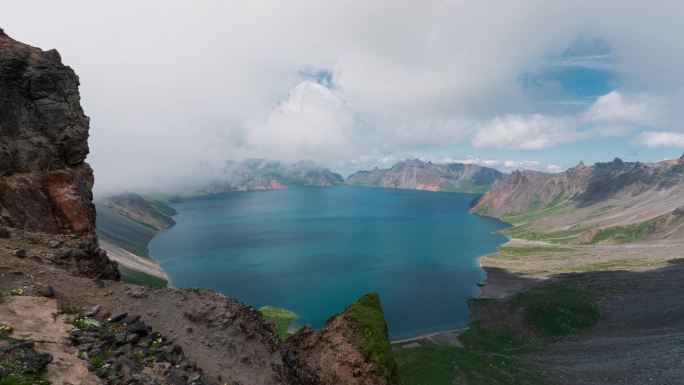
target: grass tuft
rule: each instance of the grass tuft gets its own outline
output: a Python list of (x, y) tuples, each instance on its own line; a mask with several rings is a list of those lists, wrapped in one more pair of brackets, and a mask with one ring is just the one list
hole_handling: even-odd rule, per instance
[(528, 324), (549, 338), (565, 336), (589, 329), (599, 321), (600, 313), (598, 305), (599, 295), (585, 290), (562, 286), (533, 289), (519, 294), (511, 301), (512, 308), (523, 308), (525, 312), (525, 319)]
[(269, 306), (264, 306), (258, 309), (266, 322), (272, 324), (275, 328), (278, 335), (281, 339), (286, 340), (289, 338), (290, 334), (288, 330), (294, 319), (296, 318), (296, 314), (286, 309)]
[(392, 353), (392, 348), (389, 342), (388, 331), (378, 293), (369, 293), (360, 298), (358, 301), (348, 306), (344, 312), (347, 318), (353, 321), (359, 325), (362, 331), (364, 340), (364, 349), (368, 359), (377, 365), (380, 372), (391, 384), (399, 384), (399, 375), (397, 365)]

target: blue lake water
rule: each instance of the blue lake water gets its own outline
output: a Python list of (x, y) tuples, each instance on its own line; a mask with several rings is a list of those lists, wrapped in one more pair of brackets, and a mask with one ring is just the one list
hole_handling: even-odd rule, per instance
[(150, 251), (167, 272), (174, 287), (204, 287), (221, 291), (255, 307), (271, 305), (290, 309), (298, 315), (297, 323), (319, 327), (330, 316), (369, 291), (379, 291), (392, 339), (409, 337), (432, 331), (465, 326), (469, 317), (465, 300), (480, 294), (476, 284), (485, 275), (478, 265), (478, 257), (495, 251), (506, 239), (495, 232), (507, 226), (498, 220), (469, 214), (468, 204), (478, 195), (340, 186), (328, 188), (292, 188), (283, 190), (229, 193), (190, 199), (175, 205), (177, 225), (158, 234), (149, 245)]

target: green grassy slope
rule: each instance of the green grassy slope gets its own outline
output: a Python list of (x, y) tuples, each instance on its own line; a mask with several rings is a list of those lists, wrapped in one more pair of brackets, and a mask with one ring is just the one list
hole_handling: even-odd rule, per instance
[(393, 354), (398, 364), (402, 383), (406, 385), (446, 385), (456, 383), (471, 385), (535, 385), (548, 383), (546, 379), (520, 360), (519, 355), (541, 349), (548, 343), (593, 327), (600, 319), (598, 304), (600, 294), (567, 284), (545, 284), (507, 300), (473, 299), (469, 304), (476, 318), (467, 331), (458, 336), (463, 347), (448, 346), (425, 340), (416, 343), (404, 343), (393, 346)]

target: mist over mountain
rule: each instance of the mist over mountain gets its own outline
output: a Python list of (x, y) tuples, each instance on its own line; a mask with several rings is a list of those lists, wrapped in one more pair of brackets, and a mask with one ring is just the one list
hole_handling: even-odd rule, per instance
[(397, 163), (388, 169), (381, 169), (375, 168), (369, 171), (359, 171), (349, 176), (346, 181), (347, 184), (376, 187), (396, 188), (452, 192), (483, 192), (490, 188), (496, 181), (504, 178), (505, 174), (495, 169), (478, 165), (457, 163), (437, 164), (416, 159), (410, 159)]
[(102, 5), (83, 0), (38, 2), (10, 2), (4, 7), (0, 22), (13, 36), (34, 46), (59, 48), (64, 60), (79, 73), (83, 102), (91, 123), (89, 160), (96, 173), (95, 193), (117, 190), (168, 189), (210, 181), (223, 171), (227, 159), (266, 158), (292, 164), (304, 158), (345, 174), (361, 169), (386, 168), (404, 158), (438, 161), (443, 158), (466, 159), (510, 173), (517, 164), (529, 164), (540, 170), (566, 169), (582, 158), (589, 164), (603, 159), (607, 152), (627, 161), (655, 161), (678, 155), (684, 147), (681, 82), (684, 60), (681, 22), (684, 10), (679, 2), (662, 0), (649, 4), (617, 0), (546, 2), (528, 0), (492, 5), (479, 2), (366, 2), (353, 0), (332, 4), (304, 0), (289, 4), (269, 1), (266, 6), (248, 1), (191, 3), (178, 1), (122, 2)]

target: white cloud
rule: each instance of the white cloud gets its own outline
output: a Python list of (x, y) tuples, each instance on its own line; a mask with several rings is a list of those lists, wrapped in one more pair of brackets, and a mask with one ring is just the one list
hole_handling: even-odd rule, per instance
[(684, 133), (678, 132), (665, 132), (648, 131), (641, 133), (638, 142), (642, 145), (648, 147), (659, 147), (680, 148), (684, 148)]
[(624, 124), (632, 126), (657, 125), (662, 119), (663, 112), (660, 103), (653, 97), (642, 95), (625, 96), (617, 91), (613, 91), (605, 95), (599, 97), (583, 115), (583, 119), (589, 123), (598, 124)]
[(559, 165), (551, 163), (546, 164), (546, 168), (549, 172), (556, 173), (562, 171), (563, 168)]
[(529, 150), (537, 150), (549, 148), (561, 144), (578, 141), (630, 135), (640, 127), (656, 125), (664, 121), (666, 113), (663, 102), (653, 97), (641, 95), (624, 95), (616, 90), (599, 97), (584, 111), (579, 114), (568, 114), (555, 116), (539, 114), (498, 116), (481, 126), (472, 138), (472, 145), (476, 148), (487, 148)]
[(439, 157), (436, 162), (439, 163), (455, 163), (470, 164), (474, 164), (492, 167), (500, 164), (501, 162), (499, 160), (491, 159), (484, 159), (477, 156), (472, 155), (463, 158), (455, 157)]
[(352, 143), (355, 133), (354, 114), (336, 92), (312, 81), (303, 81), (294, 87), (289, 96), (274, 109), (264, 121), (257, 123), (249, 129), (246, 141), (245, 150), (249, 157), (263, 157), (293, 162), (304, 159), (314, 159), (328, 163), (356, 155)]
[[(417, 153), (450, 154), (457, 143), (469, 143), (478, 148), (536, 150), (574, 141), (633, 133), (633, 126), (674, 127), (684, 121), (682, 114), (674, 118), (659, 109), (659, 99), (677, 107), (684, 98), (680, 79), (684, 78), (684, 39), (668, 38), (683, 35), (684, 8), (678, 0), (655, 0), (647, 5), (636, 1), (610, 0), (598, 2), (589, 0), (490, 2), (484, 1), (398, 0), (321, 2), (316, 0), (270, 1), (192, 1), (168, 0), (97, 2), (82, 0), (7, 1), (0, 15), (0, 24), (11, 37), (45, 49), (58, 48), (64, 61), (79, 73), (84, 110), (91, 116), (91, 162), (97, 174), (97, 188), (134, 184), (171, 184), (179, 178), (212, 173), (225, 159), (246, 155), (262, 156), (307, 157), (330, 166), (351, 162), (366, 154), (378, 154), (379, 159)], [(519, 82), (519, 75), (553, 53), (565, 52), (579, 36), (602, 39), (611, 50), (611, 67), (619, 76), (622, 90), (638, 90), (644, 99), (623, 91), (602, 96), (588, 112), (557, 116), (530, 100)], [(309, 83), (302, 70), (319, 69), (330, 71), (328, 94)], [(589, 66), (604, 59), (590, 57), (576, 65)]]
[(480, 129), (472, 139), (472, 143), (475, 148), (491, 148), (533, 150), (542, 149), (573, 140), (573, 135), (568, 131), (567, 122), (561, 119), (546, 116), (539, 114), (531, 115), (508, 115), (495, 118)]
[(504, 166), (509, 169), (534, 169), (538, 168), (541, 164), (541, 162), (536, 160), (507, 160), (504, 162)]

